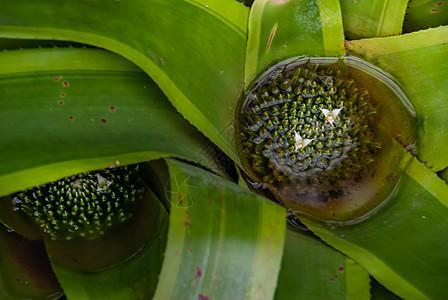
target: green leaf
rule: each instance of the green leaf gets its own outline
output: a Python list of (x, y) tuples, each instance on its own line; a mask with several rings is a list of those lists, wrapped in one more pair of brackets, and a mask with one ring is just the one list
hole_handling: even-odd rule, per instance
[(288, 229), (285, 238), (285, 246), (279, 278), (275, 296), (275, 300), (286, 299), (324, 299), (329, 300), (333, 299), (337, 300), (342, 299), (370, 299), (370, 290), (369, 275), (364, 269), (347, 257), (317, 239), (309, 234)]
[(312, 231), (327, 243), (346, 254), (362, 266), (384, 286), (399, 296), (406, 299), (446, 299), (448, 295), (446, 284), (448, 280), (448, 245), (446, 241), (448, 237), (448, 185), (414, 158), (409, 165), (403, 166), (405, 171), (395, 191), (390, 197), (386, 205), (374, 215), (355, 226), (341, 227), (331, 227), (306, 218), (301, 219)]
[(448, 166), (448, 157), (443, 149), (448, 149), (448, 105), (446, 98), (448, 91), (448, 71), (446, 64), (448, 53), (448, 26), (427, 30), (395, 37), (370, 39), (348, 42), (347, 46), (349, 51), (355, 55), (361, 56), (368, 60), (392, 75), (400, 85), (415, 108), (419, 120), (417, 150), (419, 159), (435, 172), (442, 170)]
[(62, 291), (52, 270), (42, 241), (30, 241), (0, 225), (0, 299), (5, 300), (38, 299), (57, 299), (61, 296)]
[(373, 278), (371, 278), (371, 299), (374, 300), (400, 300), (403, 299), (399, 297), (388, 290), (377, 281)]
[(251, 10), (249, 21), (249, 31), (246, 58), (245, 80), (246, 84), (252, 83), (265, 69), (285, 59), (297, 56), (340, 56), (345, 55), (343, 30), (339, 4), (337, 0), (318, 1), (314, 0), (294, 1), (260, 0), (255, 2)]
[(444, 0), (435, 1), (433, 0), (413, 0), (409, 2), (408, 7), (406, 13), (404, 24), (404, 32), (410, 32), (448, 24), (448, 1)]
[(340, 0), (345, 33), (346, 38), (350, 40), (364, 38), (387, 36), (401, 34), (404, 19), (407, 6), (408, 0)]
[[(125, 230), (125, 236), (116, 237), (117, 232), (113, 232), (114, 236), (112, 247), (102, 245), (103, 255), (110, 256), (116, 249), (115, 245), (126, 247), (134, 242), (143, 231), (147, 235), (140, 250), (125, 261), (102, 270), (94, 272), (79, 271), (57, 262), (55, 256), (59, 257), (64, 246), (56, 245), (51, 240), (46, 240), (47, 251), (52, 261), (52, 265), (67, 298), (72, 300), (103, 299), (121, 300), (128, 299), (149, 299), (153, 296), (157, 283), (162, 263), (168, 227), (168, 215), (155, 195), (149, 189), (144, 196), (145, 203), (141, 209), (135, 213), (136, 220), (132, 230)], [(70, 254), (70, 259), (80, 260), (85, 259), (90, 260), (101, 259), (101, 253), (94, 253), (90, 247), (83, 247), (87, 243), (73, 240), (67, 244), (77, 255)]]
[(203, 170), (172, 159), (168, 159), (164, 162), (151, 163), (154, 174), (168, 175), (159, 171), (167, 166), (169, 171), (168, 178), (161, 178), (162, 183), (168, 181), (164, 195), (171, 203), (170, 224), (165, 259), (154, 299), (271, 299), (274, 293), (282, 255), (286, 219), (285, 218), (285, 209), (269, 201), (232, 183)]
[(0, 118), (2, 122), (0, 128), (0, 147), (0, 195), (6, 195), (33, 186), (92, 169), (104, 168), (113, 165), (134, 163), (162, 157), (173, 156), (195, 161), (214, 169), (214, 164), (206, 148), (209, 142), (175, 111), (155, 84), (132, 64), (116, 55), (100, 50), (72, 48), (56, 49), (13, 50), (0, 53), (0, 63), (3, 67), (0, 72)]
[(249, 9), (233, 0), (179, 0), (175, 1), (157, 0), (148, 1), (132, 0), (123, 1), (97, 0), (88, 1), (66, 0), (53, 2), (29, 0), (25, 0), (13, 4), (8, 2), (0, 2), (0, 37), (14, 38), (68, 40), (98, 46), (120, 54), (142, 68), (158, 85), (180, 113), (208, 137), (236, 162), (240, 159), (234, 149), (233, 126), (237, 101), (243, 88), (243, 74), (247, 19)]

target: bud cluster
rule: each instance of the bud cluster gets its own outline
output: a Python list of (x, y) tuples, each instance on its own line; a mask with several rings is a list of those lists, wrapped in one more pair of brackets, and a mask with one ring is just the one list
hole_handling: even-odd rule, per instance
[(52, 239), (64, 239), (68, 240), (79, 237), (90, 239), (103, 235), (109, 228), (125, 222), (132, 216), (133, 203), (142, 196), (144, 190), (143, 185), (138, 173), (138, 166), (126, 166), (79, 174), (23, 191), (16, 194), (14, 201), (22, 211), (36, 222), (45, 233), (49, 234)]

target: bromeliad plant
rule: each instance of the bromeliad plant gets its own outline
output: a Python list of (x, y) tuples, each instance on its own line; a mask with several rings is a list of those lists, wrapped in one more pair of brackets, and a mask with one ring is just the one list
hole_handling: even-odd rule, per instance
[(22, 0), (0, 3), (0, 117), (0, 196), (0, 299), (10, 299), (314, 299), (447, 299), (448, 233), (447, 143), (448, 20), (445, 1), (258, 0), (254, 1), (214, 0), (134, 0), (50, 1)]

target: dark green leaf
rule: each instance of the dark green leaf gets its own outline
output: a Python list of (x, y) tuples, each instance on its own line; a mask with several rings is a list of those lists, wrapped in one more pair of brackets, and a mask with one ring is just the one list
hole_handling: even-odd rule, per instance
[(328, 300), (333, 299), (355, 299), (359, 300), (366, 299), (370, 299), (370, 294), (369, 275), (364, 269), (350, 259), (309, 234), (288, 229), (286, 233), (284, 253), (275, 298), (276, 300), (285, 299), (324, 299)]
[(243, 74), (248, 8), (233, 0), (179, 0), (175, 1), (157, 0), (147, 1), (133, 0), (119, 1), (103, 0), (81, 1), (75, 0), (49, 1), (24, 0), (17, 2), (0, 2), (0, 37), (14, 38), (68, 40), (102, 47), (122, 55), (143, 69), (157, 84), (177, 109), (184, 116), (235, 161), (240, 160), (234, 150), (233, 125), (237, 101), (243, 88)]
[(101, 50), (73, 48), (64, 49), (44, 49), (8, 51), (0, 53), (0, 63), (3, 67), (0, 72), (0, 118), (2, 122), (0, 126), (0, 145), (2, 149), (0, 153), (0, 195), (4, 195), (84, 171), (106, 167), (113, 165), (134, 163), (167, 156), (174, 156), (195, 161), (214, 168), (207, 149), (208, 141), (176, 112), (153, 82), (135, 66), (115, 55)]
[[(170, 220), (167, 248), (158, 286), (156, 292), (155, 299), (271, 299), (274, 294), (283, 249), (285, 225), (285, 209), (232, 183), (203, 170), (168, 158), (166, 164), (169, 170), (169, 177), (162, 180), (167, 183), (164, 195), (171, 203)], [(156, 172), (165, 166), (161, 162), (150, 165)]]

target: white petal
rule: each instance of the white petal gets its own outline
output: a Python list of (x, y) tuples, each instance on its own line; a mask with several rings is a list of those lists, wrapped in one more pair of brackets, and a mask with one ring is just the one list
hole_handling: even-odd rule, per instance
[(320, 108), (320, 109), (325, 116), (326, 118), (330, 115), (330, 111), (328, 109), (324, 109)]
[(331, 111), (331, 115), (332, 114), (334, 119), (336, 119), (338, 115), (342, 109), (343, 107), (338, 109), (334, 109)]
[(305, 147), (314, 140), (312, 139), (304, 139), (303, 146), (304, 147)]
[(298, 143), (302, 143), (303, 140), (301, 136), (295, 131), (295, 141), (296, 145)]

